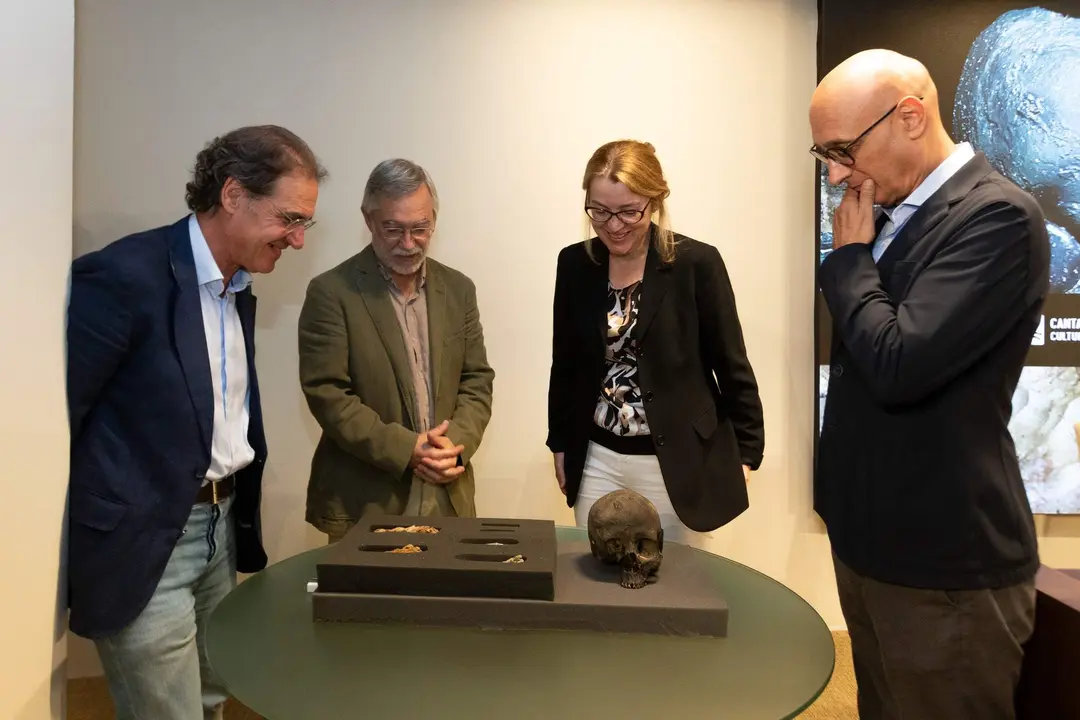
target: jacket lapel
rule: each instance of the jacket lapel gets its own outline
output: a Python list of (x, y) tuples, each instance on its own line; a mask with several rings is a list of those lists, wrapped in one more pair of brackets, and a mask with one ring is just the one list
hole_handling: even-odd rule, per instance
[(671, 274), (671, 265), (662, 262), (655, 245), (655, 225), (650, 232), (650, 238), (640, 295), (638, 317), (634, 333), (635, 339), (639, 342), (643, 339), (667, 292)]
[(257, 298), (253, 294), (249, 287), (236, 295), (236, 306), (241, 325), (245, 343), (245, 351), (250, 371), (254, 369), (254, 330), (255, 314)]
[(983, 153), (979, 152), (923, 203), (911, 216), (882, 255), (878, 263), (881, 276), (887, 276), (896, 261), (904, 257), (918, 240), (931, 232), (948, 214), (953, 205), (967, 195), (980, 179), (990, 172), (991, 168)]
[(608, 317), (609, 253), (607, 249), (599, 239), (594, 239), (593, 244), (593, 252), (595, 256), (595, 262), (586, 256), (586, 264), (585, 273), (588, 280), (586, 286), (590, 291), (587, 297), (586, 308), (591, 309), (590, 320), (590, 329), (596, 343), (594, 347), (599, 354), (601, 362), (606, 352), (608, 325)]
[(369, 245), (359, 254), (357, 285), (363, 302), (379, 335), (394, 372), (396, 382), (403, 397), (409, 401), (405, 403), (406, 412), (412, 420), (415, 404), (410, 382), (403, 382), (412, 378), (411, 371), (408, 363), (407, 352), (400, 326), (395, 313), (386, 280), (379, 271), (373, 249)]
[(187, 226), (187, 218), (173, 226), (169, 240), (170, 263), (176, 287), (176, 292), (173, 310), (173, 334), (176, 353), (183, 371), (205, 446), (209, 449), (212, 438), (213, 410), (213, 389), (197, 279)]
[(440, 386), (442, 353), (446, 335), (447, 316), (446, 311), (446, 296), (445, 283), (442, 275), (435, 263), (427, 262), (426, 284), (429, 346), (430, 362), (430, 372), (432, 376), (432, 407), (437, 406), (439, 396)]
[(879, 235), (888, 221), (888, 216), (881, 208), (877, 208), (875, 218), (875, 238)]
[(255, 324), (257, 300), (250, 287), (237, 294), (236, 299), (237, 313), (241, 323), (247, 360), (249, 397), (249, 439), (259, 456), (266, 456), (266, 445), (261, 413), (261, 398), (255, 361)]

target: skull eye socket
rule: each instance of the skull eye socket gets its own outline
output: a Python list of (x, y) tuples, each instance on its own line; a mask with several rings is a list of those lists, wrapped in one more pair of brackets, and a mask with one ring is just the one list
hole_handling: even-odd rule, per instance
[(620, 539), (616, 538), (608, 539), (606, 545), (608, 553), (617, 554), (623, 552), (623, 545)]
[(655, 556), (659, 554), (659, 547), (657, 542), (651, 539), (643, 538), (638, 541), (638, 554), (649, 557)]

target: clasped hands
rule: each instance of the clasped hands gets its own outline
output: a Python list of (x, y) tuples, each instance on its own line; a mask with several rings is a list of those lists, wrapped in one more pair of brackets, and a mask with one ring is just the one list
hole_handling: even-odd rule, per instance
[(458, 478), (465, 470), (464, 464), (459, 464), (460, 455), (465, 449), (463, 445), (455, 445), (445, 435), (450, 422), (444, 420), (441, 424), (425, 433), (418, 434), (409, 466), (426, 482), (437, 484), (446, 484)]
[(867, 179), (857, 189), (848, 185), (842, 200), (833, 215), (832, 223), (833, 231), (833, 248), (836, 249), (848, 244), (871, 244), (875, 238), (874, 200), (875, 188), (872, 180)]

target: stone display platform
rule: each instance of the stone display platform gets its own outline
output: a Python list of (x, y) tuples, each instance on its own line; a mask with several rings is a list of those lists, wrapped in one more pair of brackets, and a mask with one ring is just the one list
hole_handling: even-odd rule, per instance
[[(368, 515), (349, 531), (330, 551), (328, 557), (317, 565), (318, 588), (323, 593), (506, 598), (553, 600), (555, 593), (556, 534), (553, 521), (491, 518), (429, 518)], [(436, 529), (437, 533), (385, 531), (393, 528), (427, 526)], [(420, 551), (400, 553), (390, 551), (403, 548)]]
[[(317, 622), (380, 623), (506, 629), (554, 629), (661, 635), (727, 637), (728, 607), (709, 568), (706, 554), (678, 543), (665, 543), (663, 561), (657, 581), (637, 590), (620, 587), (621, 568), (603, 565), (592, 556), (586, 541), (558, 543), (552, 555), (553, 596), (550, 600), (497, 594), (496, 584), (502, 579), (520, 595), (526, 562), (482, 576), (461, 572), (457, 576), (440, 574), (438, 568), (423, 569), (424, 554), (386, 556), (400, 559), (381, 561), (362, 568), (353, 565), (353, 576), (336, 575), (319, 564), (319, 585), (312, 598), (313, 619)], [(506, 551), (506, 546), (487, 547), (489, 553), (530, 555), (529, 547), (543, 548), (546, 540), (529, 546), (529, 531), (546, 538), (546, 532), (526, 521), (476, 520), (491, 523), (520, 523), (517, 550)], [(370, 590), (374, 586), (386, 584), (387, 566), (400, 562), (399, 579), (412, 578), (414, 585), (399, 584), (394, 592)], [(374, 567), (379, 580), (357, 579)], [(330, 586), (323, 585), (324, 576), (338, 580)], [(333, 558), (344, 557), (352, 550), (343, 550)], [(472, 582), (483, 586), (480, 594)], [(430, 553), (436, 544), (428, 543)]]

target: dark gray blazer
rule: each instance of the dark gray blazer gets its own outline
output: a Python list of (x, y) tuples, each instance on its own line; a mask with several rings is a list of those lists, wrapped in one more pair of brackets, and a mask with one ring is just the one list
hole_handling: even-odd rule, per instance
[(836, 249), (820, 264), (820, 289), (833, 321), (832, 365), (816, 463), (815, 508), (827, 526), (832, 546), (840, 560), (857, 572), (885, 582), (925, 588), (964, 589), (1004, 586), (1032, 577), (1039, 565), (1034, 524), (1008, 427), (1011, 402), (1049, 287), (1049, 243), (1042, 212), (1034, 199), (991, 168), (980, 152), (916, 211), (875, 265), (868, 245), (853, 244)]

